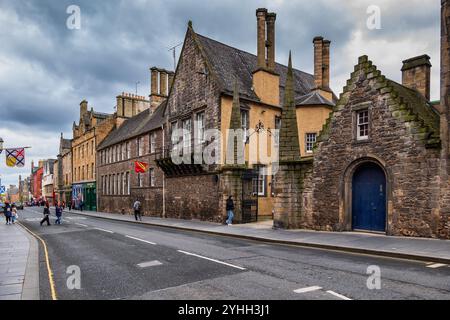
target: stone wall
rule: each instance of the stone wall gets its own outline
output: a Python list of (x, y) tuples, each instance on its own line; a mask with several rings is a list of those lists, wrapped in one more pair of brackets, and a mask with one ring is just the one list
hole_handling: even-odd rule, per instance
[(202, 175), (186, 176), (166, 179), (166, 217), (170, 218), (187, 219), (197, 219), (215, 222), (222, 222), (226, 212), (219, 210), (221, 203), (221, 196), (219, 186), (218, 176), (214, 174), (206, 174)]

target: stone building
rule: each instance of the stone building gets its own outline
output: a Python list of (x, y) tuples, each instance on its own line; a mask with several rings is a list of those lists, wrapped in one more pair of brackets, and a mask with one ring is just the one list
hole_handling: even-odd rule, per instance
[(54, 159), (47, 159), (43, 161), (42, 186), (42, 195), (45, 201), (48, 201), (49, 204), (53, 205), (55, 200), (54, 186), (53, 184), (54, 164), (56, 160)]
[[(115, 128), (99, 146), (97, 150), (98, 163), (97, 178), (99, 182), (98, 193), (98, 203), (100, 211), (121, 213), (122, 212), (131, 213), (134, 201), (139, 199), (142, 204), (143, 214), (162, 217), (163, 211), (163, 172), (155, 165), (155, 154), (162, 145), (163, 134), (162, 127), (164, 120), (165, 102), (164, 102), (154, 110), (148, 109), (124, 122), (120, 127)], [(149, 166), (145, 173), (135, 173), (135, 161), (143, 162)]]
[[(346, 231), (357, 230), (382, 233), (387, 235), (450, 238), (449, 138), (449, 119), (450, 59), (449, 55), (450, 13), (450, 1), (442, 0), (441, 82), (441, 103), (430, 103), (430, 58), (425, 55), (403, 61), (402, 85), (386, 78), (366, 56), (360, 57), (335, 107), (319, 136), (313, 160), (306, 162), (301, 159), (281, 156), (281, 169), (278, 173), (276, 191), (275, 226), (286, 228), (303, 228), (332, 231)], [(280, 133), (280, 144), (289, 143), (294, 136), (283, 126)]]
[(80, 119), (78, 125), (74, 122), (73, 127), (73, 136), (71, 148), (72, 167), (72, 200), (77, 208), (83, 200), (85, 210), (96, 211), (97, 207), (96, 194), (96, 148), (107, 135), (112, 130), (116, 123), (117, 119), (114, 114), (108, 114), (96, 112), (92, 109), (88, 111), (88, 102), (84, 99), (80, 104)]
[(59, 153), (57, 157), (58, 158), (57, 177), (57, 193), (59, 197), (59, 201), (63, 201), (67, 204), (69, 204), (71, 200), (72, 188), (72, 139), (65, 139), (61, 133)]
[[(119, 212), (131, 213), (133, 204), (136, 199), (141, 200), (143, 213), (148, 215), (161, 216), (163, 212), (162, 188), (163, 184), (163, 173), (155, 164), (155, 154), (162, 149), (163, 141), (162, 128), (165, 122), (164, 118), (167, 95), (173, 79), (173, 72), (161, 68), (151, 67), (149, 100), (142, 100), (145, 98), (125, 93), (117, 97), (118, 113), (122, 118), (104, 140), (97, 148), (97, 154), (98, 164), (97, 168), (98, 194), (98, 203), (100, 211), (121, 213)], [(135, 173), (135, 161), (143, 162), (148, 165), (147, 173)], [(145, 108), (135, 109), (136, 100), (145, 101)], [(134, 110), (138, 110), (137, 114)]]
[[(283, 110), (287, 67), (275, 62), (275, 27), (276, 13), (268, 13), (266, 9), (258, 9), (256, 13), (257, 19), (257, 56), (195, 33), (191, 22), (188, 27), (180, 57), (167, 100), (165, 134), (166, 148), (158, 155), (157, 164), (165, 172), (165, 216), (187, 219), (194, 218), (213, 221), (223, 221), (225, 200), (228, 195), (233, 195), (236, 203), (236, 222), (247, 222), (272, 218), (274, 200), (272, 186), (272, 166), (276, 141), (275, 135), (281, 124), (280, 118)], [(300, 137), (298, 156), (308, 158), (312, 156), (314, 142), (337, 99), (329, 88), (330, 70), (330, 42), (317, 36), (314, 40), (314, 76), (299, 70), (292, 69), (293, 109), (299, 120), (294, 129)], [(230, 136), (238, 150), (231, 156), (226, 151), (231, 140), (226, 133), (228, 129), (243, 129), (243, 139)], [(206, 150), (219, 145), (218, 151), (210, 154), (216, 161), (211, 164), (200, 157), (200, 163), (191, 160), (197, 157), (199, 150)], [(209, 137), (207, 132), (212, 129), (220, 130), (219, 137)], [(238, 152), (246, 160), (241, 163), (234, 161)], [(174, 154), (183, 158), (181, 163), (174, 163)], [(268, 155), (264, 160), (262, 154)]]
[(30, 184), (30, 191), (31, 195), (34, 200), (40, 200), (42, 197), (42, 187), (43, 165), (43, 161), (39, 161), (37, 167), (34, 166), (34, 162), (32, 161), (31, 165)]

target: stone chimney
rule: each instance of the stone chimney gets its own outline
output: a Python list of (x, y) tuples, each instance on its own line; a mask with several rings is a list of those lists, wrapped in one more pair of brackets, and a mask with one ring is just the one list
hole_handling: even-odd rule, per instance
[(165, 96), (167, 97), (168, 93), (167, 87), (168, 75), (167, 71), (165, 70), (160, 70), (160, 95)]
[(275, 27), (276, 13), (268, 13), (266, 8), (260, 8), (256, 10), (257, 24), (257, 66), (253, 73), (253, 85), (252, 89), (261, 101), (263, 103), (271, 105), (279, 106), (280, 101), (279, 96), (279, 88), (280, 84), (279, 80), (279, 76), (275, 71)]
[(333, 97), (332, 91), (329, 86), (330, 84), (330, 46), (331, 42), (327, 40), (320, 36), (318, 36), (313, 39), (314, 49), (314, 80), (315, 86), (313, 90), (319, 91), (320, 94), (325, 98), (330, 101), (332, 101)]
[(169, 72), (168, 75), (168, 87), (169, 91), (171, 87), (172, 86), (175, 74), (174, 72)]
[(81, 100), (80, 107), (80, 118), (85, 114), (87, 113), (88, 107), (88, 101), (84, 100), (82, 102)]
[(264, 68), (266, 67), (266, 21), (267, 9), (263, 8), (256, 9), (257, 25), (257, 69)]
[(159, 94), (158, 93), (158, 70), (156, 67), (152, 67), (150, 70), (151, 74), (151, 95)]
[(266, 48), (267, 46), (267, 68), (271, 71), (275, 71), (275, 26), (276, 14), (274, 13), (267, 13), (266, 17), (267, 35)]
[(318, 88), (322, 88), (323, 80), (323, 37), (316, 37), (313, 39), (314, 49), (314, 77), (315, 87)]
[[(117, 109), (117, 118), (130, 118), (149, 108), (150, 108), (150, 101), (143, 96), (133, 94), (124, 92), (116, 97)], [(123, 119), (119, 120), (117, 124), (120, 126), (123, 122)]]
[(419, 91), (429, 102), (430, 98), (430, 76), (431, 68), (430, 57), (427, 55), (422, 55), (420, 56), (414, 57), (403, 61), (402, 74), (402, 84), (407, 87)]

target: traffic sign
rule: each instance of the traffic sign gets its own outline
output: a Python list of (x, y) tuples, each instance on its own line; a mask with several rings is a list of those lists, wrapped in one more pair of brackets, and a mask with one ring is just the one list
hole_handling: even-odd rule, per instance
[(6, 187), (4, 186), (0, 186), (0, 194), (5, 194), (6, 192)]

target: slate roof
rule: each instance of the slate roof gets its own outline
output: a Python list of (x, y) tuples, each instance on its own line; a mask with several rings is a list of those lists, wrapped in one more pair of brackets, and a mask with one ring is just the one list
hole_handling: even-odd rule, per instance
[[(233, 94), (233, 85), (236, 78), (240, 89), (241, 97), (259, 101), (259, 99), (252, 89), (252, 74), (257, 66), (257, 57), (252, 54), (230, 46), (198, 34), (195, 34), (214, 72), (219, 78), (223, 91), (229, 94)], [(314, 76), (305, 72), (294, 69), (294, 90), (296, 99), (310, 93), (314, 86)], [(286, 83), (287, 66), (276, 63), (275, 72), (280, 75), (280, 104), (283, 105), (285, 83)]]
[(432, 130), (434, 135), (439, 136), (440, 130), (440, 118), (438, 113), (429, 101), (426, 100), (424, 96), (417, 91), (404, 86), (392, 80), (387, 79), (389, 85), (391, 85), (412, 111), (415, 114)]
[(325, 98), (318, 92), (314, 91), (310, 93), (300, 97), (295, 100), (295, 104), (296, 106), (309, 105), (327, 105), (333, 107), (335, 104), (329, 101)]
[(156, 129), (162, 125), (164, 121), (164, 113), (166, 106), (166, 101), (163, 101), (157, 108), (153, 114), (150, 114), (150, 109), (147, 109), (133, 117), (126, 120), (120, 127), (113, 129), (110, 133), (102, 142), (97, 149), (100, 150), (124, 141), (151, 131)]

